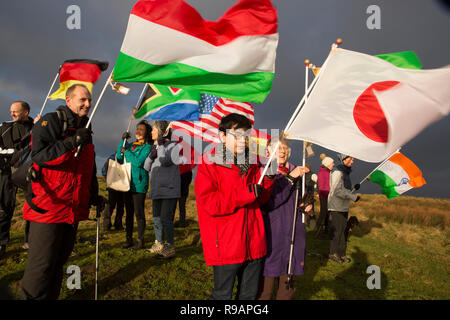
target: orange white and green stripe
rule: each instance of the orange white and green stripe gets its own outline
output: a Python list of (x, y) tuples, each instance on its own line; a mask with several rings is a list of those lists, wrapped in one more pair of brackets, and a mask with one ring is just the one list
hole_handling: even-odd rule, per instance
[(229, 9), (218, 21), (205, 21), (197, 11), (183, 0), (161, 0), (145, 1), (141, 0), (136, 3), (131, 12), (125, 36), (113, 73), (114, 81), (137, 82), (148, 82), (187, 89), (195, 89), (200, 92), (240, 101), (248, 101), (263, 102), (270, 91), (274, 74), (276, 51), (278, 42), (277, 23), (277, 13), (270, 0), (242, 0)]
[(101, 77), (101, 72), (107, 69), (109, 63), (88, 59), (74, 59), (70, 60), (66, 60), (61, 67), (59, 72), (60, 88), (48, 97), (52, 100), (60, 99), (65, 100), (66, 90), (74, 84), (84, 84), (92, 94), (93, 84)]
[(395, 197), (413, 188), (421, 187), (422, 185), (426, 184), (421, 171), (409, 158), (398, 152), (391, 157), (379, 168), (370, 175), (369, 180), (382, 186), (382, 193), (386, 195), (388, 199)]

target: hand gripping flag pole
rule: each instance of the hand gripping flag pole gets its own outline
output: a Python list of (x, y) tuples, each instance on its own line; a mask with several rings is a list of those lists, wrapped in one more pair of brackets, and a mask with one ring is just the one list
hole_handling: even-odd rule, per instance
[[(337, 47), (337, 43), (333, 43), (332, 48), (328, 56), (319, 72), (312, 82), (307, 91), (299, 103), (296, 109), (292, 115), (285, 128), (284, 132), (286, 133), (286, 137), (288, 138), (288, 131), (290, 127), (300, 111), (304, 104), (306, 98), (310, 93), (314, 87), (327, 65), (330, 55)], [(268, 168), (272, 161), (274, 156), (278, 149), (280, 142), (278, 141), (275, 146), (275, 147), (270, 156), (258, 182), (258, 184), (261, 184), (264, 177), (268, 169)]]
[(48, 92), (45, 99), (40, 111), (38, 115), (42, 115), (42, 113), (45, 107), (46, 103), (48, 100), (50, 94), (53, 88), (60, 73), (61, 65), (60, 65), (58, 69), (58, 71)]
[[(98, 107), (100, 101), (106, 89), (112, 78), (113, 72), (112, 70), (110, 74), (108, 77), (97, 101), (86, 125), (86, 128), (88, 128), (93, 118)], [(78, 148), (75, 154), (75, 157), (77, 157), (79, 152), (81, 148), (81, 146), (78, 146)], [(113, 69), (114, 71), (114, 68)]]

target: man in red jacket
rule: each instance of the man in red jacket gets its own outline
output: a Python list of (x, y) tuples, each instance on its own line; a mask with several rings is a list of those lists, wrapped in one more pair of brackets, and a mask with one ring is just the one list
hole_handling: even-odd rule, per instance
[(214, 284), (211, 299), (218, 300), (230, 300), (235, 280), (238, 276), (238, 287), (237, 298), (244, 300), (250, 300), (255, 299), (258, 287), (258, 281), (262, 265), (262, 259), (266, 254), (266, 239), (263, 220), (259, 206), (269, 199), (274, 177), (265, 176), (262, 185), (257, 184), (263, 168), (249, 160), (248, 143), (248, 134), (251, 124), (247, 118), (238, 114), (230, 114), (222, 118), (219, 127), (219, 133), (222, 143), (217, 145), (213, 153), (204, 157), (204, 162), (198, 165), (195, 190), (199, 223), (206, 265), (213, 266)]
[[(96, 177), (95, 154), (90, 129), (85, 128), (88, 120), (87, 116), (91, 106), (91, 95), (88, 89), (83, 85), (74, 85), (67, 90), (66, 97), (67, 106), (58, 107), (57, 112), (49, 113), (43, 116), (41, 120), (35, 124), (32, 130), (32, 153), (33, 169), (37, 176), (32, 183), (32, 194), (25, 203), (23, 210), (24, 219), (30, 221), (28, 261), (21, 284), (21, 299), (57, 299), (59, 295), (63, 276), (63, 266), (67, 261), (74, 247), (77, 226), (79, 221), (88, 219), (90, 205), (103, 206), (103, 199), (98, 194), (98, 185)], [(74, 156), (79, 146), (81, 149), (77, 157)]]

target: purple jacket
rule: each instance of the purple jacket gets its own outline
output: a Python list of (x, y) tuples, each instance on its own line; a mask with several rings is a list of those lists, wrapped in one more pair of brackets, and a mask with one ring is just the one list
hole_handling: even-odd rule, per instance
[[(289, 259), (295, 203), (296, 191), (295, 186), (291, 184), (287, 178), (280, 174), (277, 174), (273, 187), (271, 198), (263, 207), (267, 242), (267, 255), (265, 259), (263, 274), (264, 276), (275, 277), (288, 274)], [(305, 256), (306, 230), (302, 220), (300, 212), (297, 216), (295, 232), (294, 249), (291, 270), (296, 275), (303, 275), (304, 271), (303, 269)], [(296, 167), (289, 163), (289, 171), (293, 170)], [(301, 196), (301, 190), (300, 188), (298, 199), (300, 204)]]
[(322, 165), (321, 164), (318, 174), (318, 180), (319, 198), (328, 198), (328, 196), (330, 189), (330, 170)]

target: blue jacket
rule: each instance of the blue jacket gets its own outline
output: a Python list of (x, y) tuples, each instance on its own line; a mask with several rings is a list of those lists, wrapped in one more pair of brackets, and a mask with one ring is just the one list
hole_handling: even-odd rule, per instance
[(123, 160), (125, 155), (126, 162), (131, 162), (131, 174), (130, 191), (138, 193), (146, 193), (148, 189), (149, 183), (149, 177), (148, 172), (144, 168), (144, 163), (149, 154), (151, 150), (151, 146), (149, 144), (137, 145), (126, 143), (125, 147), (126, 149), (124, 156), (120, 153), (120, 150), (123, 145), (123, 142), (121, 142), (118, 147), (116, 154), (119, 161)]

